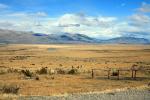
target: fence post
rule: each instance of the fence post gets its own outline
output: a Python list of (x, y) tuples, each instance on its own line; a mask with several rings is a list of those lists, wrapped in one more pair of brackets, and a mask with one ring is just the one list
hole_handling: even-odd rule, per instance
[(94, 70), (92, 68), (92, 78), (94, 78)]
[(119, 79), (119, 69), (118, 71), (118, 81)]
[(133, 69), (131, 69), (132, 73), (132, 77), (131, 75), (132, 79), (134, 76), (133, 75), (133, 71), (134, 73)]
[(110, 68), (108, 71), (108, 79), (110, 79)]
[(135, 70), (134, 77), (135, 80), (136, 78), (136, 76), (137, 70)]

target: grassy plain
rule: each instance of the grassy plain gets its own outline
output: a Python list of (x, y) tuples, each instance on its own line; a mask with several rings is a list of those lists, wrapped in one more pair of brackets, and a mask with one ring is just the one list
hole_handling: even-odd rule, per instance
[[(44, 45), (34, 44), (30, 45), (24, 44), (11, 44), (9, 45), (1, 45), (0, 48), (0, 86), (7, 85), (16, 85), (20, 87), (18, 94), (23, 95), (56, 95), (68, 93), (90, 92), (97, 91), (101, 91), (109, 89), (114, 89), (128, 87), (135, 87), (147, 84), (150, 82), (150, 77), (149, 73), (142, 72), (138, 72), (137, 75), (138, 78), (135, 80), (131, 79), (131, 73), (127, 72), (121, 73), (119, 81), (115, 77), (111, 77), (111, 79), (107, 79), (107, 73), (102, 71), (96, 72), (96, 76), (93, 80), (91, 77), (91, 69), (96, 68), (130, 68), (134, 64), (141, 66), (146, 66), (150, 68), (150, 45), (136, 45), (114, 44), (108, 45), (86, 44), (62, 44)], [(25, 79), (22, 73), (8, 73), (7, 70), (11, 68), (19, 70), (26, 69), (30, 70), (30, 71), (34, 72), (42, 67), (46, 67), (50, 70), (62, 69), (67, 71), (73, 68), (78, 68), (78, 73), (73, 75), (67, 74), (57, 74), (49, 75), (51, 74), (38, 75), (40, 80), (30, 79)]]

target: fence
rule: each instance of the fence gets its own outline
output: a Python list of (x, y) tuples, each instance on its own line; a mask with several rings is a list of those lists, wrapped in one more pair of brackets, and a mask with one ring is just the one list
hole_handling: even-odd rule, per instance
[[(131, 73), (131, 77), (132, 79), (136, 79), (137, 77), (137, 72), (140, 71), (150, 71), (150, 68), (143, 68), (145, 69), (139, 68), (135, 68), (135, 66), (133, 66), (129, 69), (119, 69), (119, 68), (114, 71), (113, 72), (114, 69), (113, 68), (101, 69), (92, 69), (91, 74), (92, 78), (96, 77), (95, 76), (95, 71), (98, 70), (102, 71), (107, 73), (107, 78), (110, 79), (112, 74), (113, 77), (114, 76), (116, 76), (119, 81), (120, 77), (120, 73), (125, 72), (126, 71)], [(111, 72), (112, 72), (112, 73), (111, 74)]]

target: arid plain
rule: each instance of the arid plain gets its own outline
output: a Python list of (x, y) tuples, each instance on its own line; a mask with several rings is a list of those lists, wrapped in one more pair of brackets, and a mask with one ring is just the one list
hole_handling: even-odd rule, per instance
[[(1, 45), (0, 48), (0, 86), (9, 85), (17, 85), (19, 88), (18, 95), (57, 95), (69, 93), (91, 92), (96, 91), (101, 91), (121, 88), (125, 88), (136, 87), (146, 85), (150, 82), (150, 72), (141, 71), (137, 72), (137, 79), (132, 79), (130, 71), (120, 73), (120, 80), (113, 76), (109, 79), (107, 79), (107, 73), (104, 71), (96, 71), (93, 80), (91, 77), (91, 70), (95, 68), (96, 69), (105, 69), (109, 68), (116, 69), (118, 68), (129, 69), (134, 65), (138, 67), (144, 66), (145, 67), (150, 68), (150, 45), (137, 45), (115, 44), (108, 45), (88, 44), (66, 44), (44, 45), (39, 45), (33, 44), (29, 45), (21, 44), (12, 44), (8, 45)], [(28, 70), (34, 74), (34, 76), (38, 76), (38, 79), (30, 78), (25, 77), (21, 70)], [(48, 72), (47, 74), (38, 74), (36, 70), (46, 67)], [(73, 74), (68, 74), (68, 71), (75, 68), (77, 72)], [(59, 70), (65, 73), (54, 73)]]

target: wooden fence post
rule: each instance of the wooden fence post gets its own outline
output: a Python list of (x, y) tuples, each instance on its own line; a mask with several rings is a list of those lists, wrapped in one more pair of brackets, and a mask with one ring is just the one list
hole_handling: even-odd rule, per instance
[(110, 68), (108, 71), (108, 79), (110, 79)]
[(132, 73), (132, 77), (131, 75), (132, 79), (134, 77), (133, 74), (134, 73), (133, 69), (131, 69)]
[(94, 70), (92, 68), (92, 78), (94, 78)]
[(118, 71), (118, 81), (119, 79), (119, 69)]
[(136, 76), (137, 70), (135, 70), (134, 77), (135, 80), (136, 78)]

